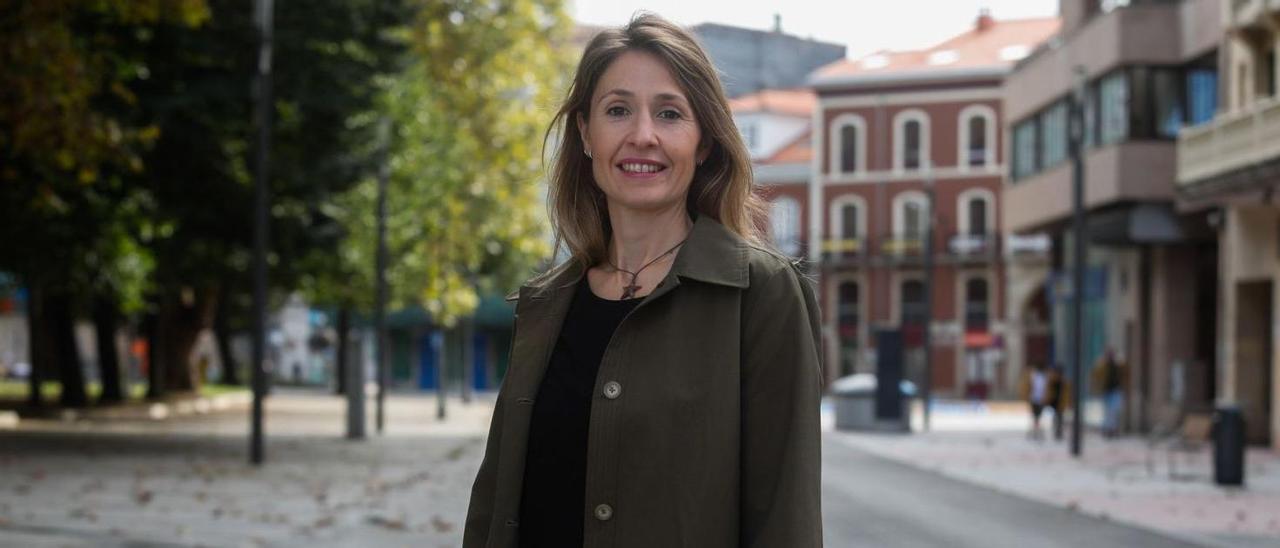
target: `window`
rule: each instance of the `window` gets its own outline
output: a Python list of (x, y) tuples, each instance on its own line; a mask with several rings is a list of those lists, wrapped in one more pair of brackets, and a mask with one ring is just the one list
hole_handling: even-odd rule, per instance
[(1059, 100), (1040, 115), (1040, 136), (1039, 140), (1041, 164), (1041, 169), (1049, 169), (1064, 161), (1067, 157), (1068, 143), (1068, 103), (1064, 100)]
[(853, 114), (842, 114), (833, 120), (830, 132), (830, 171), (834, 174), (852, 174), (866, 169), (865, 160), (866, 141), (865, 137), (865, 123), (860, 116)]
[(924, 215), (923, 206), (916, 202), (906, 202), (903, 207), (903, 230), (902, 235), (904, 238), (914, 240), (923, 238), (924, 232)]
[(967, 162), (969, 166), (982, 166), (986, 164), (986, 154), (987, 150), (986, 133), (987, 120), (983, 117), (975, 117), (969, 119), (968, 127), (969, 141), (969, 146)]
[(1128, 80), (1124, 71), (1117, 71), (1099, 81), (1099, 114), (1100, 120), (1099, 143), (1104, 146), (1116, 143), (1125, 140), (1129, 135), (1129, 91)]
[(1276, 62), (1277, 58), (1275, 50), (1273, 49), (1266, 52), (1262, 58), (1262, 64), (1260, 71), (1262, 78), (1261, 85), (1262, 83), (1261, 93), (1268, 97), (1275, 97), (1277, 92), (1276, 67)]
[(1188, 117), (1187, 122), (1191, 125), (1198, 125), (1210, 121), (1214, 117), (1217, 106), (1218, 76), (1216, 70), (1211, 68), (1194, 68), (1187, 71), (1185, 78), (1187, 99)]
[(994, 162), (995, 138), (995, 114), (993, 109), (984, 105), (970, 105), (961, 111), (959, 118), (959, 136), (958, 166), (963, 168), (991, 166)]
[(800, 252), (799, 234), (800, 230), (800, 207), (797, 200), (787, 197), (782, 197), (772, 202), (770, 216), (771, 228), (775, 246), (786, 255), (797, 256)]
[(903, 129), (904, 133), (903, 168), (911, 170), (919, 169), (921, 160), (920, 155), (920, 123), (915, 120), (909, 120), (904, 124)]
[(1152, 89), (1155, 127), (1157, 137), (1170, 138), (1176, 138), (1185, 118), (1183, 110), (1183, 103), (1179, 78), (1179, 73), (1178, 69), (1163, 68), (1155, 70), (1152, 74)]
[(851, 125), (846, 125), (841, 128), (840, 167), (841, 173), (851, 173), (857, 171), (857, 145), (858, 141), (857, 128)]
[(971, 278), (965, 282), (965, 301), (964, 312), (965, 330), (970, 331), (985, 331), (989, 324), (988, 301), (988, 285), (986, 280), (981, 278)]
[(906, 280), (901, 283), (900, 290), (900, 303), (901, 317), (900, 324), (905, 325), (923, 325), (927, 322), (928, 314), (924, 296), (924, 284), (919, 280)]
[(841, 208), (841, 220), (840, 239), (855, 239), (859, 236), (858, 225), (858, 205), (851, 203), (846, 203)]
[(859, 316), (859, 287), (857, 283), (852, 281), (845, 281), (840, 284), (837, 291), (838, 300), (836, 313), (840, 345), (840, 351), (839, 360), (842, 376), (853, 373), (855, 369), (858, 336)]
[(930, 159), (929, 150), (929, 130), (928, 117), (922, 110), (912, 109), (897, 113), (894, 118), (894, 166), (896, 171), (911, 171), (918, 170), (926, 166)]
[(1098, 118), (1098, 89), (1096, 85), (1087, 85), (1085, 89), (1084, 106), (1084, 146), (1085, 150), (1096, 147), (1098, 142), (1098, 131), (1099, 127)]
[(987, 200), (983, 198), (973, 197), (968, 200), (967, 208), (968, 210), (968, 234), (975, 236), (985, 236), (987, 233)]
[(1037, 140), (1038, 126), (1036, 117), (1018, 124), (1014, 129), (1013, 160), (1013, 174), (1015, 180), (1025, 178), (1034, 174), (1039, 170), (1037, 159)]

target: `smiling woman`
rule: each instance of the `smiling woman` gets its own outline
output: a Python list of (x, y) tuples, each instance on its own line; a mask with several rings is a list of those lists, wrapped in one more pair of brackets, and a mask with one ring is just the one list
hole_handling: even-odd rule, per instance
[(641, 14), (623, 28), (602, 31), (587, 46), (568, 95), (548, 135), (557, 131), (549, 197), (558, 245), (568, 246), (570, 259), (519, 289), (510, 366), (497, 400), (483, 462), (473, 485), (463, 547), (821, 547), (819, 398), (822, 391), (817, 307), (810, 283), (792, 262), (767, 246), (761, 232), (763, 201), (752, 192), (751, 166), (714, 67), (687, 31), (654, 15)]

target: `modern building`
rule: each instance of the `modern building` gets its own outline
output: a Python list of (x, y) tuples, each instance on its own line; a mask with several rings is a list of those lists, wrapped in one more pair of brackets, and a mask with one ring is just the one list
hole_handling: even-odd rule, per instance
[[(1084, 299), (1084, 363), (1088, 368), (1110, 347), (1128, 367), (1123, 428), (1142, 431), (1176, 412), (1213, 405), (1219, 361), (1214, 341), (1218, 256), (1208, 212), (1179, 212), (1175, 207), (1179, 129), (1212, 120), (1217, 104), (1221, 2), (1217, 0), (1060, 0), (1061, 31), (1021, 62), (1004, 80), (1004, 104), (1011, 172), (1003, 192), (1002, 220), (1006, 230), (1019, 234), (1046, 232), (1053, 239), (1051, 269), (1043, 279), (1014, 282), (1011, 286), (1042, 287), (1053, 328), (1050, 360), (1067, 365), (1073, 363), (1069, 312), (1074, 298)], [(1070, 288), (1072, 179), (1068, 137), (1070, 99), (1078, 88), (1083, 95), (1084, 187), (1087, 244), (1085, 284), (1083, 288)]]
[[(1001, 192), (1004, 168), (1002, 84), (1015, 63), (1060, 29), (1058, 18), (997, 21), (984, 11), (970, 30), (930, 48), (916, 51), (884, 51), (856, 60), (841, 60), (817, 70), (809, 80), (818, 97), (812, 120), (812, 150), (806, 216), (808, 257), (820, 266), (827, 378), (874, 370), (876, 358), (874, 335), (878, 329), (899, 329), (904, 336), (907, 378), (920, 382), (924, 376), (926, 328), (931, 338), (932, 387), (937, 395), (981, 397), (1013, 393), (1023, 358), (1010, 359), (1010, 347), (1021, 352), (1022, 342), (1013, 340), (1004, 309), (1008, 265), (1045, 258), (1043, 242), (1023, 238), (1008, 245), (1002, 241)], [(933, 233), (932, 310), (926, 306), (925, 235)]]
[(722, 81), (729, 97), (735, 97), (767, 89), (782, 89), (803, 86), (809, 74), (818, 68), (846, 57), (845, 45), (822, 42), (786, 34), (782, 30), (780, 17), (775, 16), (773, 29), (769, 30), (749, 29), (713, 23), (703, 23), (689, 28), (697, 37), (721, 74)]
[(1280, 78), (1280, 0), (1235, 0), (1220, 3), (1222, 26), (1212, 28), (1219, 43), (1217, 62), (1222, 74), (1217, 115), (1197, 117), (1199, 125), (1182, 130), (1177, 143), (1177, 192), (1180, 209), (1190, 214), (1206, 212), (1217, 235), (1217, 358), (1216, 393), (1221, 400), (1238, 403), (1244, 412), (1248, 441), (1280, 448), (1280, 355), (1276, 346), (1276, 333), (1280, 331), (1280, 309), (1275, 291), (1280, 284), (1280, 180), (1280, 97), (1277, 82)]

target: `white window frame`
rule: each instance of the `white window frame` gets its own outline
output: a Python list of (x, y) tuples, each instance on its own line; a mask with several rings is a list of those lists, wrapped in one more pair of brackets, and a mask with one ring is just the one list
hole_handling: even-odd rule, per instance
[[(993, 170), (996, 164), (995, 160), (996, 140), (996, 114), (994, 109), (987, 105), (974, 104), (966, 107), (959, 113), (957, 166), (960, 171), (981, 170)], [(970, 138), (969, 125), (972, 118), (985, 118), (985, 129), (984, 127), (986, 146), (984, 153), (984, 164), (980, 166), (971, 166), (969, 162), (969, 152)]]
[(971, 200), (979, 200), (984, 201), (987, 209), (986, 222), (986, 235), (993, 240), (996, 236), (995, 221), (995, 210), (996, 200), (994, 192), (984, 188), (970, 188), (958, 194), (956, 201), (958, 234), (966, 235), (970, 234), (971, 222), (968, 206)]
[[(866, 153), (867, 139), (866, 123), (863, 117), (857, 114), (849, 113), (844, 113), (833, 119), (829, 136), (829, 172), (834, 176), (848, 176), (867, 172), (867, 157)], [(841, 155), (843, 151), (843, 142), (842, 129), (850, 125), (855, 128), (858, 138), (855, 154), (855, 171), (841, 171)]]
[(898, 174), (909, 171), (904, 167), (905, 161), (905, 124), (909, 121), (918, 121), (920, 125), (920, 166), (910, 172), (923, 171), (932, 169), (931, 151), (930, 147), (931, 137), (930, 117), (923, 109), (914, 108), (901, 111), (895, 114), (893, 121), (894, 171)]
[(923, 192), (916, 190), (911, 190), (898, 193), (893, 197), (892, 206), (892, 238), (902, 238), (905, 234), (905, 207), (907, 203), (918, 203), (924, 213), (923, 221), (925, 225), (921, 230), (922, 235), (926, 234), (929, 229), (929, 221), (932, 214), (929, 210), (927, 197)]
[[(789, 255), (800, 256), (798, 255), (802, 250), (802, 224), (801, 220), (802, 212), (800, 201), (790, 196), (781, 196), (769, 202), (769, 213), (771, 238), (779, 250)], [(788, 204), (794, 214), (792, 220), (791, 226), (797, 248), (795, 254), (788, 252), (779, 240), (775, 229), (775, 212), (784, 204)]]
[(847, 205), (853, 205), (857, 208), (859, 213), (856, 238), (865, 240), (867, 236), (867, 230), (866, 226), (868, 211), (865, 199), (859, 195), (850, 193), (840, 195), (831, 201), (829, 205), (829, 227), (828, 239), (842, 239), (841, 229), (843, 225), (843, 207)]

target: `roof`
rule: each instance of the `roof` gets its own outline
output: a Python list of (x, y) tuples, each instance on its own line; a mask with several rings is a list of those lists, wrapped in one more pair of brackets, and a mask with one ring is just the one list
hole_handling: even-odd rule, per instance
[(807, 118), (811, 116), (816, 102), (816, 97), (811, 89), (773, 89), (763, 90), (735, 98), (729, 101), (731, 110), (735, 113), (742, 113), (763, 112)]
[(927, 49), (910, 51), (880, 51), (856, 60), (841, 60), (818, 69), (811, 77), (811, 81), (817, 88), (851, 86), (862, 84), (986, 76), (1001, 76), (1007, 73), (1014, 63), (1030, 54), (1038, 45), (1058, 32), (1061, 26), (1061, 19), (1056, 17), (997, 21), (981, 15), (977, 23), (968, 31)]
[(757, 163), (764, 164), (803, 163), (807, 164), (812, 160), (811, 131), (806, 130), (794, 140), (785, 145), (771, 156), (767, 158), (760, 159)]

